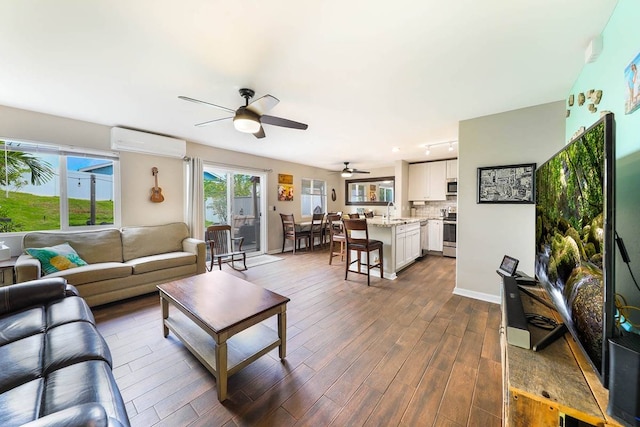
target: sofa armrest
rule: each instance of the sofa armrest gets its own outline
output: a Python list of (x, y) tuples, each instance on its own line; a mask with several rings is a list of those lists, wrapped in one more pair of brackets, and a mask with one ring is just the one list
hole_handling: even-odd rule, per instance
[(0, 315), (22, 309), (27, 307), (60, 299), (66, 297), (68, 290), (72, 292), (73, 290), (67, 288), (66, 280), (63, 278), (51, 278), (47, 279), (42, 279), (0, 287)]
[(100, 404), (94, 403), (87, 403), (74, 406), (48, 415), (23, 425), (22, 427), (82, 427), (86, 426), (99, 427), (120, 427), (123, 425), (115, 419), (109, 419), (104, 409)]
[(183, 239), (182, 243), (183, 251), (192, 253), (196, 255), (197, 259), (197, 274), (205, 273), (206, 269), (206, 243), (202, 240), (196, 239), (191, 237)]
[(21, 254), (16, 261), (15, 268), (16, 275), (16, 279), (18, 283), (39, 279), (41, 276), (41, 265), (39, 260), (27, 254)]

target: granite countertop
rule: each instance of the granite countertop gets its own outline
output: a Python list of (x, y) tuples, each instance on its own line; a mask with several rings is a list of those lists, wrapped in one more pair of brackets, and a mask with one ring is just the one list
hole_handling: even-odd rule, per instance
[(418, 218), (414, 217), (410, 218), (397, 218), (385, 219), (381, 217), (376, 217), (367, 219), (367, 224), (378, 227), (387, 227), (385, 228), (393, 227), (398, 225), (402, 225), (415, 223), (419, 223), (427, 219), (425, 218)]

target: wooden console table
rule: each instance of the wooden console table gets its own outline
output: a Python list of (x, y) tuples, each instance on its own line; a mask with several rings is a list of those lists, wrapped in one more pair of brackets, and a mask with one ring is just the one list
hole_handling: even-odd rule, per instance
[[(569, 333), (539, 352), (507, 344), (506, 335), (506, 321), (503, 303), (501, 338), (504, 395), (503, 420), (504, 426), (571, 426), (575, 425), (612, 426), (621, 426), (613, 418), (606, 414), (608, 392), (601, 384), (594, 371)], [(559, 320), (558, 314), (521, 291), (524, 312), (539, 314)], [(538, 342), (548, 331), (531, 326), (530, 330), (532, 343)], [(546, 300), (546, 295), (541, 288), (534, 291)]]

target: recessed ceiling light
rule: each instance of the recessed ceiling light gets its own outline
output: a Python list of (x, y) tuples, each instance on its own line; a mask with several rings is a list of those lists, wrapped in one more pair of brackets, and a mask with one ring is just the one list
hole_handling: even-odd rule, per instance
[(400, 150), (400, 148), (398, 147), (393, 147), (392, 150), (392, 152), (399, 152)]

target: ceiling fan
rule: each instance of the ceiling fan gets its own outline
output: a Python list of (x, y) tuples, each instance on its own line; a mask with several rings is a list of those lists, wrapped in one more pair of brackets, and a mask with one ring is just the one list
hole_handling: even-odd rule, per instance
[(349, 167), (349, 162), (344, 162), (345, 166), (343, 170), (341, 172), (341, 176), (345, 178), (347, 178), (351, 177), (354, 173), (364, 174), (368, 174), (371, 172), (367, 171), (357, 170), (357, 169)]
[(250, 103), (248, 102), (255, 94), (253, 89), (243, 88), (238, 90), (240, 94), (245, 100), (245, 105), (235, 110), (222, 106), (188, 97), (184, 96), (179, 96), (180, 99), (210, 106), (226, 111), (233, 114), (233, 116), (225, 117), (196, 124), (195, 126), (206, 126), (215, 122), (232, 119), (236, 130), (246, 133), (251, 133), (257, 138), (262, 138), (266, 137), (262, 124), (266, 124), (295, 129), (306, 130), (309, 125), (290, 120), (264, 114), (263, 113), (269, 111), (279, 103), (278, 99), (268, 94)]

